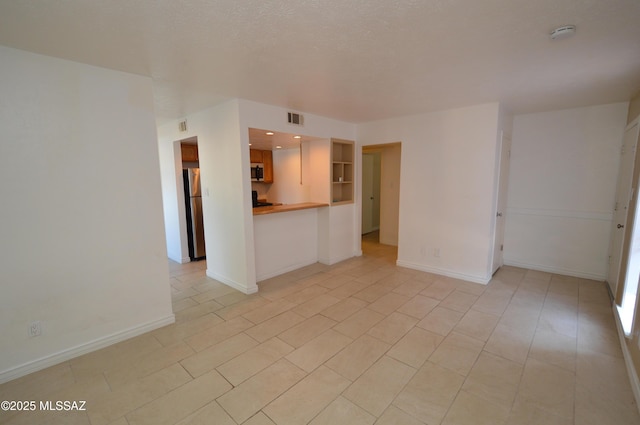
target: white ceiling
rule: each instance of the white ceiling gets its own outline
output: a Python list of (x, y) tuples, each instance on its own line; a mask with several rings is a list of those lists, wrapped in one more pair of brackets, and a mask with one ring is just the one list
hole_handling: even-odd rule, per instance
[[(640, 88), (640, 0), (631, 0), (155, 0), (0, 0), (0, 44), (43, 54), (152, 77), (158, 121), (179, 118), (229, 98), (237, 97), (352, 122), (359, 122), (495, 101), (503, 102), (514, 114), (629, 100)], [(548, 35), (555, 27), (570, 24), (578, 26), (574, 37), (552, 42)]]

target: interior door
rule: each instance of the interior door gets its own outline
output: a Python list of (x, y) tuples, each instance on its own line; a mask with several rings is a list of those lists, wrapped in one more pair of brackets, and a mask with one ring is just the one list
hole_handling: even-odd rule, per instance
[(635, 154), (637, 146), (639, 127), (637, 120), (634, 124), (630, 125), (627, 129), (624, 136), (621, 152), (621, 160), (616, 191), (610, 244), (609, 265), (608, 275), (607, 279), (613, 294), (616, 294), (620, 275), (620, 270), (623, 247), (625, 239), (625, 232), (624, 227), (627, 220), (628, 213), (631, 196), (631, 190), (633, 177)]
[(503, 135), (501, 145), (499, 171), (497, 209), (495, 220), (495, 229), (493, 254), (492, 273), (495, 273), (496, 270), (503, 265), (503, 248), (505, 225), (505, 213), (507, 202), (508, 179), (510, 160), (511, 140)]
[(374, 231), (373, 215), (374, 199), (374, 156), (371, 154), (363, 154), (362, 157), (362, 235)]

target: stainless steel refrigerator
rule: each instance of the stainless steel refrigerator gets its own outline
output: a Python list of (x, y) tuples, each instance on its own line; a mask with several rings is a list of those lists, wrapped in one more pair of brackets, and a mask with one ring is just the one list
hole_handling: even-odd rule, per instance
[(200, 168), (183, 169), (183, 176), (185, 196), (185, 203), (187, 230), (189, 256), (192, 261), (200, 260), (206, 258), (203, 221), (200, 175)]

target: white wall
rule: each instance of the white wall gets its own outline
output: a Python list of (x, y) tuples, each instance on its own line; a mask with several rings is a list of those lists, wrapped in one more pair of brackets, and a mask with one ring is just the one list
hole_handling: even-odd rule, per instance
[[(490, 260), (493, 241), (494, 185), (496, 166), (495, 155), (499, 130), (499, 104), (488, 104), (361, 124), (358, 128), (358, 143), (362, 145), (402, 142), (401, 162), (398, 264), (404, 266), (473, 281), (486, 283), (490, 278)], [(437, 248), (441, 256), (434, 256)]]
[(628, 103), (612, 104), (515, 116), (512, 142), (504, 257), (505, 263), (563, 274), (604, 280), (607, 272), (609, 238), (622, 139), (626, 122)]
[[(239, 106), (237, 100), (232, 100), (188, 116), (187, 121), (188, 132), (179, 133), (177, 122), (169, 122), (159, 128), (159, 144), (168, 150), (167, 145), (174, 145), (176, 140), (197, 136), (198, 141), (206, 251), (207, 275), (246, 293), (257, 292), (253, 246), (251, 191), (250, 177), (247, 169), (249, 162), (248, 140), (241, 134), (239, 122)], [(165, 177), (163, 184), (165, 203), (179, 204), (173, 210), (181, 211), (179, 203), (184, 201), (173, 197), (174, 184), (172, 178), (181, 180), (181, 174), (175, 173), (176, 161), (167, 155), (162, 158), (161, 166)], [(165, 220), (173, 233), (182, 221), (180, 216), (175, 217), (165, 214)], [(186, 237), (182, 234), (181, 241)]]
[[(0, 269), (2, 273), (0, 297), (0, 383), (77, 355), (173, 322), (164, 233), (151, 79), (0, 47), (0, 190), (4, 204), (0, 211)], [(29, 339), (27, 329), (32, 321), (41, 321), (42, 335)]]

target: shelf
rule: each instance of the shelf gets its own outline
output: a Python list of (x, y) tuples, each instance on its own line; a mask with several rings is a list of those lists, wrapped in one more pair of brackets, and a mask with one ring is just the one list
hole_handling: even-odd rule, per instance
[(331, 139), (331, 197), (331, 204), (334, 205), (353, 202), (353, 183), (354, 173), (353, 169), (354, 149), (354, 143), (351, 141), (335, 139)]

